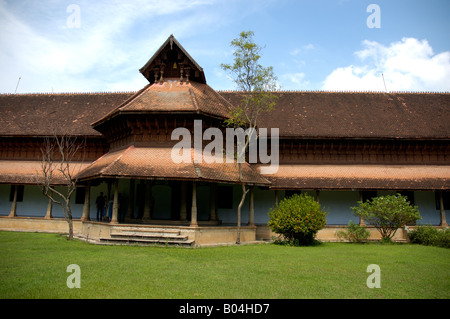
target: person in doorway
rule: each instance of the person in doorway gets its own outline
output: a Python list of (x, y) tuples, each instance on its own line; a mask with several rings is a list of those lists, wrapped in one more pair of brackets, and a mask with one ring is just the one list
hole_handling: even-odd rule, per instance
[(99, 196), (98, 196), (96, 200), (97, 212), (96, 220), (99, 221), (103, 220), (102, 219), (105, 206), (105, 202), (103, 192), (101, 192)]

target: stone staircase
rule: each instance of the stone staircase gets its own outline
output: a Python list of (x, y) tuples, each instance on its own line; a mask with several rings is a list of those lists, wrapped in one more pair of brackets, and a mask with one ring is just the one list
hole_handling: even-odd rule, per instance
[(180, 230), (172, 229), (168, 229), (157, 227), (145, 227), (123, 226), (116, 226), (111, 228), (110, 237), (104, 237), (100, 238), (100, 244), (121, 245), (144, 245), (175, 246), (193, 247), (195, 242), (193, 240), (189, 240), (187, 236), (181, 234)]

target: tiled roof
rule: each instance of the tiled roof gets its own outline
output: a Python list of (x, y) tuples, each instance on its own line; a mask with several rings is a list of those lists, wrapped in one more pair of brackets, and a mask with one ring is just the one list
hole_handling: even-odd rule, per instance
[[(273, 112), (264, 114), (258, 126), (268, 128), (279, 127), (281, 136), (291, 138), (313, 138), (426, 139), (450, 139), (450, 93), (399, 93), (299, 92), (277, 92), (277, 104)], [(149, 86), (137, 93), (36, 94), (12, 94), (0, 95), (0, 136), (33, 136), (52, 135), (55, 127), (57, 132), (76, 135), (99, 136), (101, 134), (92, 128), (91, 124), (117, 111), (118, 106), (135, 111), (141, 109), (173, 111), (197, 111), (218, 116), (227, 117), (229, 104), (225, 103), (223, 97), (233, 105), (238, 105), (240, 97), (238, 92), (216, 92), (208, 86), (192, 82), (178, 87), (166, 81), (163, 85)], [(170, 91), (161, 92), (162, 88), (170, 88)], [(195, 93), (193, 98), (190, 92)], [(127, 99), (129, 103), (123, 104)]]
[(55, 134), (67, 135), (90, 136), (101, 136), (101, 134), (92, 128), (90, 124), (108, 113), (135, 93), (127, 93), (75, 93), (41, 94), (4, 94), (0, 95), (0, 136), (51, 136)]
[(317, 165), (290, 165), (282, 164), (276, 174), (264, 176), (272, 183), (270, 188), (305, 189), (411, 189), (415, 190), (426, 189), (450, 189), (450, 166), (428, 165), (327, 165), (323, 164)]
[(162, 83), (156, 83), (147, 86), (103, 118), (92, 124), (95, 126), (120, 113), (140, 113), (145, 112), (168, 113), (187, 112), (203, 114), (215, 117), (224, 118), (228, 118), (230, 110), (232, 106), (225, 99), (206, 84), (194, 82), (181, 82), (178, 80), (167, 80)]
[[(279, 128), (280, 136), (289, 137), (314, 138), (370, 138), (435, 139), (450, 139), (450, 93), (391, 93), (359, 92), (274, 92), (278, 98), (274, 111), (263, 115), (258, 127), (271, 128)], [(239, 92), (218, 92), (234, 105), (239, 105), (241, 97)]]
[[(43, 181), (43, 176), (41, 164), (41, 161), (29, 161), (7, 160), (0, 160), (0, 184), (39, 184)], [(79, 173), (83, 169), (87, 167), (90, 163), (86, 162), (75, 162), (71, 164), (72, 174), (74, 175)], [(52, 184), (57, 185), (65, 184), (65, 180), (59, 171), (55, 168), (53, 175)]]
[[(190, 163), (175, 163), (171, 158), (172, 146), (165, 143), (155, 143), (141, 147), (131, 146), (123, 149), (111, 151), (98, 159), (78, 175), (79, 180), (85, 180), (99, 178), (130, 178), (181, 179), (204, 181), (217, 181), (234, 183), (239, 182), (239, 172), (237, 163), (216, 163), (208, 164), (204, 161), (200, 163), (193, 163), (194, 153), (191, 149), (191, 159)], [(242, 170), (243, 179), (246, 183), (262, 185), (269, 183), (260, 175), (247, 163), (242, 163)]]

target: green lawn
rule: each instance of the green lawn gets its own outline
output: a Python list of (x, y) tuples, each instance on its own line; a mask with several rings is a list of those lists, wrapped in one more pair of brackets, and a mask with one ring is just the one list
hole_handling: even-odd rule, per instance
[[(114, 246), (99, 246), (75, 240), (70, 242), (60, 235), (31, 233), (0, 232), (0, 298), (213, 298), (423, 298), (450, 298), (450, 249), (406, 244), (364, 244), (326, 243), (312, 247), (287, 247), (270, 244), (192, 249), (182, 248)], [(369, 275), (366, 271), (368, 264), (378, 264), (381, 270), (381, 288), (369, 289), (365, 283)], [(66, 271), (69, 264), (78, 264), (81, 270), (81, 288), (69, 289), (66, 284), (67, 277), (72, 274)]]

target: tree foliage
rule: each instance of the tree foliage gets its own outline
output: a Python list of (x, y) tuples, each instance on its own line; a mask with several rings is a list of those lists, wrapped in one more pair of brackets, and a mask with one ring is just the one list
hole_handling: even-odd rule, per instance
[(418, 208), (417, 206), (412, 206), (407, 197), (398, 194), (394, 195), (391, 195), (375, 197), (365, 202), (358, 201), (358, 207), (352, 207), (352, 209), (356, 215), (362, 217), (366, 223), (373, 225), (380, 233), (383, 241), (390, 241), (395, 234), (398, 228), (406, 226), (407, 224), (416, 223), (416, 221), (421, 219)]
[[(230, 117), (225, 122), (226, 125), (234, 127), (242, 127), (249, 130), (243, 147), (237, 148), (237, 158), (242, 158), (245, 154), (248, 148), (250, 141), (250, 137), (255, 136), (259, 118), (261, 113), (271, 111), (274, 109), (276, 97), (272, 91), (276, 89), (277, 85), (276, 78), (272, 67), (263, 67), (259, 62), (261, 55), (262, 47), (255, 43), (253, 39), (254, 31), (244, 31), (240, 33), (240, 37), (232, 40), (231, 45), (234, 50), (233, 54), (234, 58), (233, 64), (221, 64), (222, 69), (230, 73), (236, 85), (236, 89), (241, 92), (242, 96), (240, 105), (234, 105), (230, 113)], [(238, 230), (236, 243), (240, 244), (240, 228), (241, 210), (245, 200), (246, 195), (249, 191), (242, 179), (242, 164), (238, 160), (239, 170), (239, 177), (242, 183), (242, 195), (241, 200), (238, 206)]]
[(254, 42), (254, 31), (242, 31), (239, 38), (234, 39), (230, 44), (234, 49), (233, 55), (234, 59), (234, 64), (221, 64), (222, 69), (230, 73), (236, 85), (236, 89), (242, 93), (241, 105), (235, 105), (231, 113), (231, 118), (226, 121), (227, 125), (239, 127), (242, 126), (250, 128), (255, 128), (261, 113), (274, 110), (276, 99), (276, 95), (272, 92), (278, 88), (277, 79), (273, 71), (273, 66), (263, 67), (259, 62), (263, 48)]

